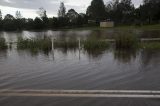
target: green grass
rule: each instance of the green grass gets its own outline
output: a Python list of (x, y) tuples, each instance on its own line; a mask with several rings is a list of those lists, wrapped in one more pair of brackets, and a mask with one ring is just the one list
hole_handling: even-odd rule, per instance
[(23, 49), (38, 50), (42, 50), (46, 51), (51, 50), (52, 46), (51, 48), (51, 40), (49, 38), (41, 39), (28, 39), (18, 38), (17, 47), (19, 49)]
[[(129, 33), (126, 34), (126, 32), (124, 33), (118, 34), (115, 39), (115, 46), (118, 51), (118, 49), (127, 50), (132, 50), (140, 48), (147, 49), (160, 49), (160, 42), (142, 42), (140, 43), (137, 37)], [(38, 39), (28, 39), (18, 38), (17, 47), (17, 49), (28, 49), (32, 51), (39, 51), (37, 50), (46, 51), (51, 51), (52, 49), (52, 43), (50, 38)], [(90, 53), (92, 53), (106, 50), (110, 45), (110, 43), (106, 41), (95, 39), (97, 38), (92, 38), (82, 41), (81, 42), (81, 47), (86, 51)], [(79, 46), (78, 40), (74, 39), (69, 39), (67, 40), (55, 40), (54, 43), (54, 48), (71, 49), (77, 49)], [(0, 38), (0, 49), (6, 49), (7, 47), (6, 43), (4, 38)]]
[(152, 49), (159, 50), (160, 48), (160, 42), (144, 42), (146, 43), (141, 43), (140, 46), (140, 48), (147, 49), (151, 49), (154, 50)]
[(160, 24), (155, 24), (157, 25), (145, 25), (140, 27), (141, 29), (148, 30), (160, 30)]
[(5, 39), (0, 37), (0, 49), (3, 50), (8, 48), (6, 43)]
[(119, 34), (115, 37), (115, 41), (116, 49), (132, 49), (137, 47), (138, 45), (138, 38), (134, 35), (128, 32), (129, 33), (124, 32), (126, 33), (117, 33)]
[[(19, 49), (29, 49), (33, 51), (41, 50), (46, 51), (50, 51), (52, 48), (52, 42), (50, 38), (40, 39), (28, 39), (18, 38), (17, 47)], [(76, 40), (55, 40), (54, 43), (54, 48), (70, 49), (74, 49), (78, 47), (78, 41)]]
[(92, 38), (88, 39), (84, 41), (82, 41), (82, 46), (85, 52), (87, 52), (90, 56), (94, 57), (98, 57), (101, 53), (102, 55), (104, 51), (108, 49), (109, 49), (109, 45), (110, 47), (109, 42), (96, 39), (97, 38), (92, 39), (94, 38), (90, 39)]
[[(50, 38), (40, 39), (28, 39), (18, 38), (17, 47), (17, 49), (28, 49), (32, 51), (42, 50), (44, 51), (48, 51), (52, 49), (52, 42)], [(106, 49), (109, 45), (109, 43), (108, 42), (95, 39), (87, 39), (89, 40), (81, 41), (81, 46), (84, 50), (91, 51), (101, 51)], [(54, 48), (67, 49), (77, 49), (79, 47), (79, 43), (78, 40), (74, 39), (68, 39), (66, 40), (54, 40)]]
[(54, 43), (54, 47), (57, 48), (71, 49), (75, 49), (78, 48), (78, 41), (77, 40), (73, 40), (69, 39), (70, 40), (55, 40)]
[(103, 50), (107, 48), (108, 46), (109, 48), (109, 43), (105, 41), (98, 40), (94, 39), (87, 39), (89, 40), (82, 41), (83, 46), (85, 50)]

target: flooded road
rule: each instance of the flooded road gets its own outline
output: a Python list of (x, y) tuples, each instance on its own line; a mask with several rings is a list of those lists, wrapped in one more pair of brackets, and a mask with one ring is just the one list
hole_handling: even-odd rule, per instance
[(159, 72), (160, 66), (160, 51), (148, 51), (142, 50), (135, 54), (130, 54), (129, 52), (125, 53), (111, 51), (113, 50), (104, 51), (103, 54), (98, 54), (94, 55), (81, 51), (80, 56), (78, 51), (67, 51), (55, 50), (54, 55), (52, 53), (46, 54), (42, 53), (34, 54), (28, 51), (7, 50), (7, 51), (0, 52), (0, 89), (81, 89), (79, 90), (88, 89), (109, 89), (113, 90), (116, 89), (120, 89), (124, 90), (126, 89), (141, 90), (139, 89), (146, 90), (160, 90), (159, 80), (160, 70)]
[[(71, 50), (61, 49), (55, 49), (54, 53), (52, 52), (37, 52), (25, 50), (18, 50), (14, 47), (8, 50), (0, 51), (0, 89), (22, 89), (45, 90), (106, 90), (160, 90), (160, 51), (156, 50), (150, 50), (142, 49), (135, 51), (121, 51), (115, 50), (111, 48), (98, 52), (88, 52), (84, 50), (79, 51), (78, 49)], [(102, 105), (117, 106), (141, 106), (146, 105), (159, 106), (160, 102), (159, 99), (148, 99), (140, 98), (142, 99), (134, 98), (135, 99), (127, 98), (83, 98), (47, 97), (8, 97), (0, 96), (0, 106), (7, 106), (47, 106), (98, 106)], [(8, 41), (16, 41), (17, 36), (22, 36), (27, 38), (34, 37), (54, 36), (57, 39), (66, 39), (67, 37), (86, 38), (91, 36), (95, 36), (100, 39), (111, 37), (113, 36), (109, 34), (113, 31), (99, 32), (94, 31), (95, 35), (90, 31), (80, 31), (76, 32), (72, 31), (62, 32), (55, 32), (51, 31), (43, 32), (32, 32), (24, 31), (19, 33), (15, 32), (1, 32), (1, 36), (2, 36)], [(160, 35), (158, 31), (152, 36), (159, 37)], [(108, 33), (108, 35), (101, 34), (103, 33)], [(145, 36), (148, 37), (149, 35)]]

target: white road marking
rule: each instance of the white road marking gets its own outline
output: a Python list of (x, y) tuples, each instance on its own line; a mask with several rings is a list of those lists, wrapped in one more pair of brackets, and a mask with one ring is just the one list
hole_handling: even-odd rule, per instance
[(5, 89), (1, 89), (0, 92), (0, 96), (8, 96), (12, 97), (13, 96), (18, 96), (16, 97), (21, 96), (28, 96), (33, 97), (31, 96), (38, 97), (96, 97), (100, 98), (98, 97), (111, 98), (159, 98), (160, 100), (160, 91), (144, 90), (37, 90), (27, 89), (29, 90), (25, 89), (13, 90)]

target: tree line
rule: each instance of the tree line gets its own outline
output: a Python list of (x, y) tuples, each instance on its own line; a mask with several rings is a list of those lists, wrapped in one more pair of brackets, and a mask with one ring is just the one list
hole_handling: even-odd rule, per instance
[(113, 20), (118, 24), (131, 24), (138, 25), (151, 24), (155, 24), (160, 23), (160, 0), (143, 0), (143, 4), (142, 4), (137, 8), (135, 8), (132, 2), (130, 1), (132, 0), (114, 0), (114, 2), (110, 3), (106, 6), (106, 17), (108, 17), (108, 18)]
[(101, 21), (114, 21), (116, 25), (138, 25), (151, 24), (155, 24), (160, 22), (160, 0), (143, 0), (143, 4), (142, 4), (137, 8), (136, 9), (131, 0), (114, 0), (106, 4), (105, 4), (103, 0), (92, 0), (90, 6), (89, 5), (85, 13), (77, 13), (74, 9), (70, 9), (66, 12), (65, 4), (61, 1), (60, 6), (58, 12), (58, 17), (48, 18), (47, 13), (47, 11), (43, 8), (39, 8), (38, 12), (36, 13), (40, 16), (33, 19), (29, 18), (27, 19), (22, 17), (21, 13), (20, 11), (16, 11), (15, 16), (14, 16), (10, 14), (5, 15), (2, 19), (2, 14), (0, 10), (0, 30), (22, 30), (27, 29), (25, 30), (40, 29), (47, 29), (66, 28), (79, 27), (92, 26), (99, 25), (100, 20)]

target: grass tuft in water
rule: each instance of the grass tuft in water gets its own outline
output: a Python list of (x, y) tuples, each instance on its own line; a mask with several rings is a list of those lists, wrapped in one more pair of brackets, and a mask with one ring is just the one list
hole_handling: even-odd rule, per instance
[(78, 41), (77, 40), (73, 40), (69, 39), (70, 40), (55, 40), (54, 43), (54, 47), (57, 48), (70, 49), (74, 49), (78, 48)]
[(82, 41), (83, 48), (89, 55), (93, 57), (97, 57), (101, 55), (101, 53), (102, 55), (104, 51), (109, 48), (109, 43), (106, 41), (99, 40), (94, 38), (95, 39), (91, 38), (93, 39), (88, 39), (84, 41)]
[(9, 48), (8, 47), (6, 43), (5, 39), (0, 37), (0, 48), (1, 50)]
[(140, 48), (147, 49), (157, 49), (155, 50), (160, 49), (160, 42), (144, 42), (140, 44)]
[(83, 41), (83, 46), (85, 50), (103, 50), (109, 47), (109, 43), (106, 41), (99, 40), (93, 39), (90, 39)]
[(51, 50), (52, 46), (51, 45), (51, 39), (47, 38), (41, 39), (28, 39), (18, 38), (17, 47), (19, 49), (23, 49), (38, 50), (42, 50), (47, 51)]
[(138, 41), (137, 37), (132, 34), (128, 33), (120, 33), (119, 35), (115, 37), (116, 45), (116, 49), (131, 49), (139, 47), (138, 46)]

